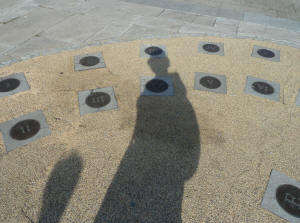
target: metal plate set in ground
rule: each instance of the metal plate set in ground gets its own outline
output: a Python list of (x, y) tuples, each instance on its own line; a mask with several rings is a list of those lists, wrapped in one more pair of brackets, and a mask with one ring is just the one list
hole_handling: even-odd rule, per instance
[(198, 48), (198, 52), (200, 53), (216, 55), (224, 56), (224, 45), (223, 43), (207, 42), (199, 42)]
[(0, 78), (0, 97), (10, 96), (11, 95), (21, 92), (29, 90), (30, 88), (25, 76), (24, 73), (17, 73), (4, 77)]
[(260, 46), (256, 46), (256, 44), (253, 48), (252, 55), (252, 57), (254, 57), (266, 59), (271, 61), (278, 62), (280, 61), (280, 51), (275, 49)]
[(7, 152), (8, 152), (19, 147), (30, 143), (40, 138), (50, 135), (51, 133), (49, 128), (45, 117), (41, 111), (37, 111), (17, 118), (0, 124), (0, 129), (2, 133)]
[(167, 51), (166, 46), (160, 45), (141, 45), (140, 50), (140, 57), (147, 58), (166, 58), (167, 56)]
[(75, 71), (80, 71), (93, 69), (104, 68), (106, 67), (102, 53), (98, 52), (100, 53), (89, 54), (85, 54), (74, 56), (74, 67)]
[(154, 77), (144, 76), (140, 78), (141, 91), (141, 95), (144, 96), (173, 96), (174, 94), (173, 84), (172, 77), (168, 76), (159, 76)]
[(78, 93), (80, 115), (83, 115), (89, 113), (93, 113), (102, 111), (109, 110), (117, 109), (118, 107), (113, 88), (112, 87), (108, 87), (106, 88), (99, 88), (91, 90), (82, 91)]
[(263, 200), (261, 206), (266, 209), (281, 217), (282, 218), (287, 220), (292, 223), (300, 223), (300, 183), (293, 179), (277, 171), (272, 170), (266, 192), (265, 192)]
[(245, 93), (254, 95), (272, 100), (277, 101), (281, 100), (280, 99), (280, 85), (279, 83), (266, 80), (250, 76), (247, 77), (247, 78), (245, 90)]
[(224, 75), (211, 74), (207, 73), (196, 72), (195, 74), (195, 78), (194, 89), (196, 90), (205, 91), (209, 91), (217, 93), (221, 93), (225, 94), (227, 93), (227, 89), (226, 76)]

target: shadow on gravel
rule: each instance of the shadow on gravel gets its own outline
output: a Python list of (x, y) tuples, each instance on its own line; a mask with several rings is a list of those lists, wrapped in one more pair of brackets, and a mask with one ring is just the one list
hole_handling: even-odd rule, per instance
[(82, 168), (82, 160), (80, 156), (76, 153), (72, 153), (69, 157), (59, 161), (55, 166), (51, 173), (46, 186), (44, 190), (43, 199), (43, 204), (42, 208), (40, 212), (38, 223), (58, 223), (71, 197), (76, 185), (78, 182)]
[(135, 131), (130, 144), (123, 158), (99, 210), (94, 222), (99, 223), (167, 223), (167, 222), (178, 223), (182, 222), (181, 218), (183, 193), (185, 181), (192, 177), (196, 170), (198, 165), (200, 154), (200, 138), (199, 129), (193, 108), (186, 96), (186, 90), (182, 82), (178, 73), (168, 73), (169, 62), (168, 58), (164, 59), (149, 59), (148, 63), (157, 77), (158, 75), (172, 76), (174, 85), (174, 96), (141, 96), (137, 102), (137, 117)]

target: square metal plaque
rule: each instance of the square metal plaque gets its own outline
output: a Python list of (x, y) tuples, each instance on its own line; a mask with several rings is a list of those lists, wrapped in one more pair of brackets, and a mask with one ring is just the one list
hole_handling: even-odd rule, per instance
[(167, 56), (167, 50), (166, 46), (162, 45), (154, 45), (150, 44), (144, 45), (144, 44), (140, 46), (140, 57), (145, 58), (166, 58)]
[(7, 153), (8, 152), (22, 146), (30, 143), (40, 138), (47, 136), (51, 134), (51, 132), (49, 128), (45, 117), (41, 111), (37, 111), (32, 113), (24, 115), (9, 121), (4, 122), (0, 124), (0, 129), (2, 133), (6, 149)]
[(246, 82), (245, 92), (246, 94), (250, 94), (265, 98), (276, 101), (280, 101), (280, 85), (279, 83), (266, 80), (251, 76), (248, 76)]
[(255, 45), (253, 48), (252, 55), (252, 57), (255, 57), (264, 59), (276, 62), (279, 62), (280, 60), (280, 51), (276, 49), (269, 48)]
[(117, 101), (115, 97), (114, 90), (112, 87), (107, 87), (105, 88), (99, 88), (91, 90), (80, 91), (78, 94), (79, 106), (80, 111), (80, 115), (83, 115), (88, 113), (92, 113), (109, 110), (113, 110), (118, 108), (118, 106)]
[(104, 60), (104, 59), (101, 52), (97, 52), (99, 53), (87, 54), (85, 54), (74, 56), (74, 70), (77, 71), (81, 71), (93, 69), (104, 68), (106, 67)]
[(261, 206), (265, 209), (292, 223), (300, 223), (300, 183), (293, 179), (277, 171), (272, 170), (267, 188), (262, 201)]
[(0, 97), (3, 97), (13, 95), (20, 92), (26, 91), (30, 89), (30, 87), (28, 83), (24, 74), (25, 73), (17, 73), (4, 77), (0, 77)]
[(217, 93), (221, 93), (225, 94), (227, 93), (227, 89), (226, 76), (224, 75), (211, 74), (209, 73), (196, 72), (195, 75), (194, 89), (196, 90), (205, 91), (209, 91)]
[(174, 96), (173, 81), (171, 76), (160, 76), (152, 77), (148, 76), (144, 76), (140, 78), (141, 95), (144, 96)]
[(201, 53), (207, 54), (216, 55), (224, 56), (224, 45), (223, 43), (209, 42), (199, 42), (198, 47), (198, 52)]

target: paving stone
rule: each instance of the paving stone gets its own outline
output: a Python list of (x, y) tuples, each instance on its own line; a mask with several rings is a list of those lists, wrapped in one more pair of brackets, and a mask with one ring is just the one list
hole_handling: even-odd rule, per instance
[(266, 25), (252, 23), (246, 22), (241, 21), (238, 27), (238, 36), (241, 37), (257, 37), (265, 34)]
[[(0, 85), (2, 90), (0, 92), (0, 98), (2, 97), (14, 95), (14, 94), (29, 90), (30, 88), (25, 76), (24, 73), (16, 73), (4, 77), (0, 77)], [(7, 80), (11, 80), (10, 79), (16, 80), (18, 81), (13, 81), (13, 83), (8, 83)], [(6, 80), (6, 83), (4, 85), (3, 81), (5, 82)], [(8, 91), (4, 90), (6, 89), (10, 91)], [(13, 84), (16, 82), (16, 85)], [(12, 90), (9, 90), (10, 89)]]
[(227, 89), (226, 76), (224, 75), (211, 74), (209, 73), (196, 72), (195, 74), (194, 89), (197, 90), (204, 91), (208, 91), (217, 93), (221, 93), (225, 94), (227, 93)]
[(62, 22), (53, 27), (49, 29), (45, 32), (41, 34), (42, 37), (71, 43), (75, 44), (79, 44), (85, 41), (98, 32), (104, 28), (110, 22), (109, 18), (105, 19), (105, 18), (101, 19), (99, 18), (97, 19), (90, 16), (82, 15), (76, 15), (68, 18)]
[(143, 26), (137, 25), (133, 25), (121, 36), (121, 40), (125, 41), (129, 40), (133, 40), (143, 38), (152, 38), (166, 36), (170, 35), (174, 35), (178, 32), (177, 31), (167, 30), (159, 28), (151, 28)]
[(244, 17), (244, 21), (253, 23), (269, 25), (270, 24), (270, 20), (271, 18), (272, 17), (263, 15), (252, 13), (248, 13), (246, 12)]
[[(6, 149), (7, 152), (11, 151), (17, 148), (30, 143), (38, 139), (43, 137), (48, 136), (52, 133), (51, 132), (49, 128), (45, 117), (42, 112), (43, 111), (37, 111), (32, 113), (24, 115), (9, 121), (1, 123), (0, 125), (0, 129), (2, 133)], [(25, 120), (35, 120), (39, 122), (40, 128), (32, 137), (20, 139), (16, 139), (12, 137), (10, 133), (13, 127), (18, 123)], [(31, 126), (24, 124), (26, 125), (20, 126), (19, 126), (18, 130), (20, 138), (22, 136), (30, 135), (35, 130), (31, 128)]]
[(25, 16), (11, 22), (0, 27), (0, 42), (9, 45), (14, 46), (25, 41), (35, 35), (43, 31), (65, 19), (70, 14), (57, 11), (50, 9), (41, 8), (37, 8)]
[(288, 41), (293, 42), (300, 43), (300, 33), (280, 28), (274, 27), (266, 26), (265, 32), (260, 36), (269, 39), (283, 40), (287, 42)]
[(32, 55), (45, 54), (54, 49), (61, 49), (74, 46), (73, 44), (51, 39), (45, 37), (35, 36), (33, 37), (27, 41), (19, 45), (18, 47), (8, 51), (6, 53), (14, 57), (22, 57), (29, 54)]
[(7, 1), (1, 1), (0, 14), (0, 23), (8, 23), (19, 17), (23, 16), (33, 10), (38, 5), (32, 0), (11, 0)]
[[(112, 87), (108, 87), (104, 88), (99, 88), (91, 90), (81, 91), (78, 94), (79, 105), (80, 111), (80, 115), (84, 115), (85, 114), (98, 112), (117, 109), (118, 105), (115, 97), (114, 90)], [(88, 99), (88, 97), (91, 97), (92, 106), (88, 105), (89, 104)], [(98, 95), (94, 93), (99, 93), (101, 92), (106, 93), (102, 95)]]
[(294, 31), (300, 31), (300, 22), (293, 21), (289, 19), (275, 18), (271, 17), (269, 21), (269, 24), (272, 26), (278, 27)]
[(216, 21), (216, 17), (210, 16), (205, 16), (197, 15), (195, 19), (191, 22), (193, 23), (207, 26), (214, 26), (214, 25)]
[[(144, 96), (173, 96), (174, 94), (173, 81), (171, 76), (160, 76), (152, 77), (148, 76), (144, 76), (140, 78), (140, 85), (141, 95)], [(160, 80), (164, 82), (159, 82), (152, 85), (156, 85), (157, 89), (162, 90), (160, 89), (164, 89), (166, 90), (162, 91), (155, 92), (148, 89), (149, 84), (148, 86), (147, 84), (154, 80)], [(164, 83), (167, 87), (168, 88), (164, 88)]]
[(223, 17), (231, 19), (242, 20), (244, 17), (244, 12), (238, 11), (239, 10), (230, 9), (226, 9), (222, 7), (220, 7), (218, 11), (218, 12), (217, 16), (219, 17)]
[[(255, 57), (268, 60), (276, 62), (279, 62), (280, 60), (280, 51), (275, 49), (265, 47), (261, 46), (256, 46), (256, 44), (253, 48), (252, 55), (250, 56)], [(265, 57), (259, 54), (259, 50), (264, 50), (271, 51), (273, 53), (273, 57)]]
[[(261, 97), (276, 101), (279, 101), (280, 99), (280, 84), (278, 83), (262, 79), (256, 77), (248, 76), (246, 82), (245, 92), (246, 94), (250, 94)], [(254, 89), (253, 84), (256, 82), (261, 82), (265, 83), (269, 85), (273, 88), (273, 93), (269, 92), (267, 93), (269, 94), (264, 94), (260, 93), (255, 90)], [(266, 90), (266, 88), (262, 86), (261, 88), (260, 86), (260, 90)]]
[(74, 70), (77, 71), (81, 71), (88, 70), (92, 69), (105, 68), (105, 64), (103, 56), (101, 52), (97, 53), (87, 54), (78, 55), (74, 56)]
[(100, 31), (95, 34), (88, 39), (87, 42), (89, 44), (95, 43), (103, 40), (120, 39), (121, 39), (121, 36), (129, 30), (132, 26), (132, 24), (127, 21), (113, 21), (106, 26)]
[[(279, 198), (278, 189), (283, 185), (291, 185), (299, 189), (300, 191), (300, 182), (297, 182), (296, 180), (289, 177), (275, 170), (272, 170), (268, 184), (261, 206), (267, 210), (292, 223), (299, 223), (299, 217), (296, 217), (287, 212), (280, 204), (277, 199)], [(299, 201), (300, 197), (295, 197), (294, 194), (289, 194), (292, 192), (288, 191), (284, 191), (283, 196), (283, 203), (286, 209), (287, 208), (291, 208), (292, 206), (292, 210), (296, 210), (298, 205), (298, 210), (300, 209)], [(298, 203), (294, 202), (298, 199)]]
[(144, 16), (137, 16), (134, 21), (133, 23), (137, 25), (149, 27), (153, 28), (157, 28), (175, 31), (178, 31), (179, 29), (185, 22), (176, 20), (162, 18), (156, 17), (156, 18)]
[(193, 22), (198, 16), (194, 14), (182, 12), (181, 11), (169, 10), (167, 9), (163, 11), (163, 12), (160, 16), (160, 17), (165, 18), (178, 20), (183, 21), (189, 22)]

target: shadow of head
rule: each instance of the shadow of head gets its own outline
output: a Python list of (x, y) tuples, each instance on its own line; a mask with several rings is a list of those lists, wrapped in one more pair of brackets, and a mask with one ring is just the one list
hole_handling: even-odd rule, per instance
[(153, 72), (156, 76), (171, 76), (173, 81), (174, 87), (174, 88), (178, 94), (177, 93), (176, 97), (181, 97), (186, 94), (186, 89), (182, 82), (182, 81), (178, 73), (170, 73), (169, 74), (168, 69), (170, 66), (170, 61), (168, 57), (164, 57), (166, 58), (149, 58), (148, 60), (148, 64)]
[(152, 70), (157, 76), (162, 75), (167, 75), (168, 73), (168, 69), (170, 65), (170, 62), (168, 57), (164, 57), (166, 58), (149, 58), (148, 63), (148, 64)]
[(51, 173), (46, 186), (44, 190), (43, 199), (43, 205), (39, 217), (39, 223), (46, 222), (59, 222), (60, 218), (62, 215), (66, 207), (79, 180), (80, 175), (83, 166), (81, 157), (77, 153), (73, 153), (66, 158), (59, 161), (55, 166)]

